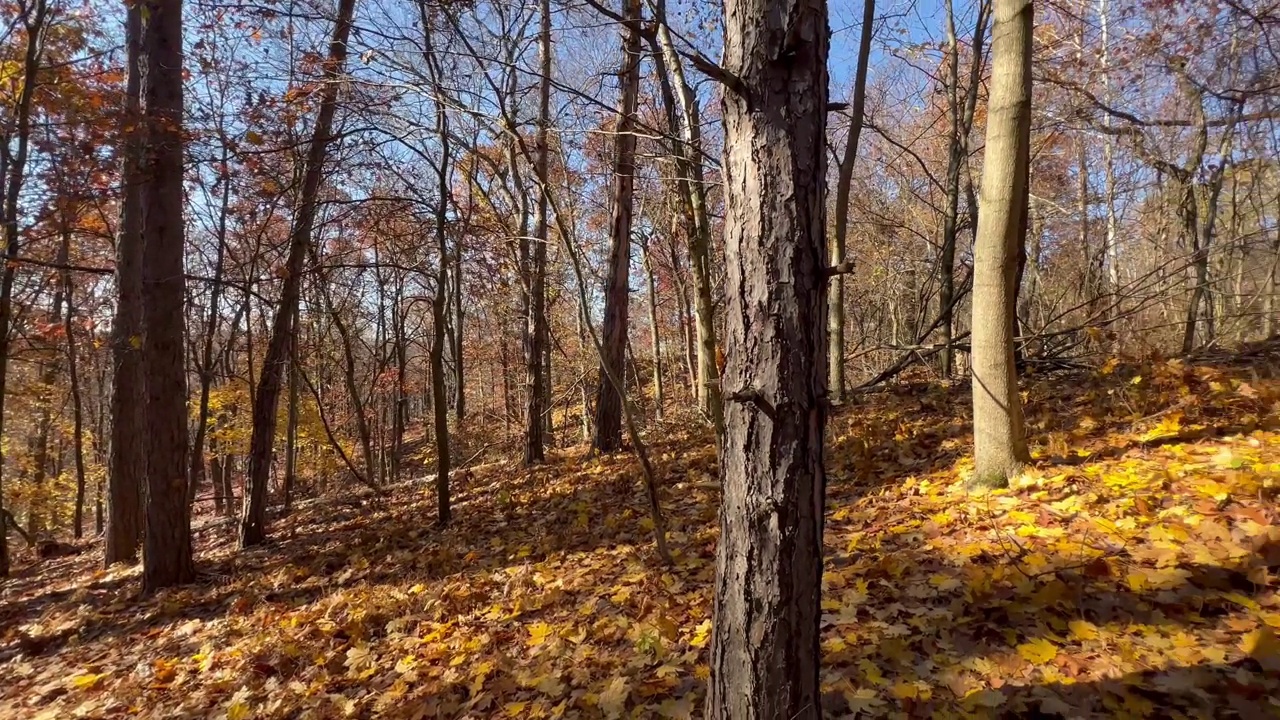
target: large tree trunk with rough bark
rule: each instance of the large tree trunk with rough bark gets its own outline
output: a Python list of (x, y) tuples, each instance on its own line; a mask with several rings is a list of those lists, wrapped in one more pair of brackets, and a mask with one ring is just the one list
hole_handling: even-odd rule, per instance
[(1018, 260), (1027, 229), (1029, 190), (1029, 146), (1031, 111), (1031, 53), (1033, 8), (1031, 0), (995, 0), (993, 7), (992, 75), (981, 191), (981, 213), (976, 234), (972, 328), (972, 383), (975, 447), (974, 483), (989, 486), (1003, 486), (1028, 458), (1015, 358), (1014, 336), (1017, 290)]
[(730, 84), (724, 94), (727, 287), (725, 397), (725, 430), (721, 443), (722, 499), (715, 593), (711, 676), (706, 717), (714, 719), (800, 720), (820, 717), (819, 634), (825, 470), (823, 438), (827, 412), (827, 286), (825, 189), (829, 33), (825, 0), (728, 0), (725, 4), (724, 63)]
[(143, 557), (143, 591), (148, 592), (192, 581), (195, 576), (190, 528), (190, 508), (186, 500), (188, 450), (185, 357), (185, 232), (183, 216), (183, 127), (182, 0), (149, 0), (143, 4), (142, 67), (143, 124), (147, 133), (143, 162), (144, 184), (141, 203), (143, 248), (143, 366), (146, 390), (147, 487)]
[(144, 380), (141, 351), (142, 323), (142, 268), (141, 191), (145, 178), (141, 173), (139, 120), (141, 91), (140, 45), (141, 41), (141, 6), (135, 3), (127, 10), (126, 35), (128, 71), (125, 112), (121, 127), (122, 189), (120, 226), (116, 244), (116, 270), (117, 300), (112, 324), (111, 339), (113, 359), (110, 442), (104, 558), (105, 565), (136, 560), (143, 529), (142, 505), (143, 489), (146, 478), (146, 459), (143, 445), (138, 439), (145, 436)]
[[(623, 377), (629, 322), (628, 313), (630, 298), (629, 290), (631, 234), (632, 229), (636, 139), (634, 135), (640, 82), (640, 0), (625, 0), (620, 83), (620, 97), (615, 130), (611, 246), (602, 330), (603, 362), (616, 377)], [(606, 369), (602, 367), (597, 388), (594, 447), (599, 452), (612, 452), (620, 449), (622, 434), (622, 404), (625, 400), (625, 382), (615, 388), (608, 382)]]
[(332, 137), (332, 124), (336, 109), (341, 77), (348, 51), (347, 41), (351, 31), (355, 0), (340, 0), (334, 30), (323, 72), (324, 79), (317, 119), (309, 144), (298, 207), (291, 227), (289, 251), (281, 297), (278, 305), (253, 407), (253, 428), (250, 445), (249, 468), (241, 516), (239, 544), (243, 548), (259, 545), (266, 541), (266, 511), (268, 482), (274, 446), (278, 401), (282, 391), (284, 371), (289, 361), (296, 330), (293, 320), (300, 298), (303, 263), (310, 249), (324, 164)]

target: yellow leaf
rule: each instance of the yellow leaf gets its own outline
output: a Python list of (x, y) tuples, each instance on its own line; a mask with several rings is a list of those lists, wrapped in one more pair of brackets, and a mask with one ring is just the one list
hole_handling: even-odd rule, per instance
[(226, 720), (249, 720), (254, 714), (249, 705), (250, 693), (247, 688), (240, 688), (232, 697), (227, 709)]
[(890, 693), (895, 697), (899, 699), (913, 699), (917, 697), (918, 693), (918, 689), (914, 683), (905, 681), (897, 681), (890, 689)]
[(878, 666), (869, 660), (864, 658), (858, 664), (860, 669), (869, 682), (878, 685), (884, 685), (886, 681)]
[(564, 694), (566, 687), (561, 681), (552, 676), (547, 676), (539, 678), (535, 686), (538, 691), (553, 698), (559, 698)]
[(535, 622), (529, 626), (530, 639), (528, 643), (531, 647), (540, 645), (545, 642), (548, 637), (553, 634), (553, 628), (545, 622)]
[(1044, 638), (1040, 638), (1017, 646), (1017, 653), (1031, 663), (1037, 665), (1045, 664), (1056, 658), (1058, 650), (1055, 644)]
[(508, 702), (503, 707), (505, 713), (511, 717), (516, 717), (523, 713), (529, 703), (525, 701), (519, 701), (517, 702)]
[(1260, 664), (1263, 668), (1273, 672), (1280, 672), (1280, 641), (1269, 627), (1263, 626), (1248, 634), (1244, 640), (1244, 649), (1246, 653)]
[(1233, 592), (1223, 594), (1223, 598), (1250, 610), (1257, 612), (1261, 609), (1258, 603), (1250, 598), (1239, 593)]
[(74, 676), (70, 679), (70, 683), (74, 688), (84, 690), (91, 689), (97, 686), (106, 675), (103, 674), (86, 673)]
[(614, 718), (620, 717), (625, 709), (625, 704), (630, 692), (626, 678), (617, 675), (610, 682), (604, 691), (598, 695), (597, 705), (607, 717)]
[(705, 620), (696, 627), (693, 637), (689, 643), (696, 648), (701, 648), (707, 645), (712, 628), (712, 624), (710, 620)]
[(1087, 641), (1096, 639), (1099, 633), (1097, 628), (1093, 623), (1083, 620), (1074, 620), (1069, 623), (1069, 628), (1073, 637), (1078, 640), (1083, 641)]
[(351, 648), (347, 651), (345, 665), (348, 669), (349, 676), (359, 679), (367, 678), (377, 671), (377, 659), (367, 646), (362, 644)]

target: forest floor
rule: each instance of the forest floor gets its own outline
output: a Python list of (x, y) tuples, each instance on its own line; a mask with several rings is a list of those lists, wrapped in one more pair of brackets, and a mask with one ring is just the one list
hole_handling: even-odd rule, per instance
[[(918, 383), (862, 397), (832, 419), (822, 651), (825, 714), (829, 717), (1280, 717), (1280, 358), (1255, 357), (1205, 365), (1160, 361), (1029, 378), (1026, 395), (1035, 464), (1007, 490), (972, 494), (963, 487), (969, 460), (968, 387)], [(150, 718), (699, 717), (706, 679), (718, 496), (714, 450), (707, 435), (672, 423), (654, 444), (677, 564), (667, 569), (656, 560), (636, 463), (628, 455), (584, 459), (585, 448), (557, 452), (546, 466), (525, 472), (512, 463), (475, 467), (456, 481), (455, 523), (438, 531), (429, 481), (403, 483), (387, 499), (312, 501), (274, 524), (274, 545), (236, 553), (230, 526), (214, 524), (198, 533), (204, 583), (138, 600), (138, 568), (99, 570), (96, 551), (28, 566), (0, 589), (0, 718), (146, 717)]]

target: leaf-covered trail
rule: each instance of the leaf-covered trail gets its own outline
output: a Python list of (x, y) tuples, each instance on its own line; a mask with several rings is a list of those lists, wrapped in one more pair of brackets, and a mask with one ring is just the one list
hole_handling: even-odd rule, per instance
[[(826, 715), (882, 717), (1100, 716), (1113, 717), (1271, 717), (1280, 714), (1280, 512), (1280, 381), (1272, 361), (1222, 369), (1163, 363), (1032, 381), (1027, 412), (1038, 462), (1011, 489), (982, 495), (965, 493), (967, 389), (916, 385), (866, 398), (832, 420), (823, 639)], [(672, 431), (657, 446), (677, 566), (666, 570), (656, 563), (635, 464), (627, 456), (585, 460), (573, 449), (531, 473), (506, 465), (483, 466), (460, 478), (454, 526), (437, 531), (428, 483), (404, 484), (387, 500), (311, 503), (277, 524), (278, 543), (246, 554), (232, 551), (229, 527), (200, 533), (208, 583), (136, 601), (137, 569), (96, 571), (94, 554), (49, 562), (0, 588), (0, 717), (292, 718), (297, 717), (697, 717), (703, 700), (716, 530), (715, 454), (706, 437)]]

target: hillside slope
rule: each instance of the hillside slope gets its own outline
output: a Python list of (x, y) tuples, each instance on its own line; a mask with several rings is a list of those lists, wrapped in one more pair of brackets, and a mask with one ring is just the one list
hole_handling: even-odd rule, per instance
[[(1280, 510), (1280, 386), (1274, 357), (1194, 367), (1178, 362), (1106, 366), (1100, 372), (1031, 379), (1027, 412), (1037, 463), (1008, 490), (970, 495), (962, 484), (968, 467), (967, 388), (917, 384), (863, 397), (831, 420), (823, 649), (826, 714), (831, 717), (1268, 717), (1280, 714)], [(230, 527), (213, 525), (199, 533), (204, 584), (137, 601), (137, 568), (99, 571), (94, 553), (43, 562), (0, 587), (0, 711), (5, 718), (136, 717), (157, 718), (698, 717), (703, 700), (717, 524), (714, 450), (705, 434), (669, 427), (655, 446), (677, 566), (661, 567), (654, 552), (636, 465), (628, 455), (584, 460), (584, 448), (562, 451), (547, 465), (527, 472), (507, 463), (478, 467), (459, 476), (454, 525), (437, 531), (427, 482), (397, 486), (390, 498), (311, 502), (275, 524), (276, 544), (254, 552), (234, 553)]]

